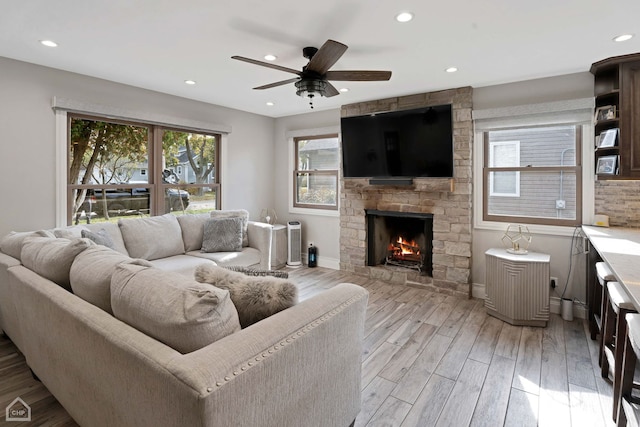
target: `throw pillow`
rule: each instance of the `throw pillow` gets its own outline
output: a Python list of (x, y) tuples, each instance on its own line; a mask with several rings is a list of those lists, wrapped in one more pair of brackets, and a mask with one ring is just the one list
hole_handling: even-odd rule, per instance
[(71, 266), (76, 256), (94, 243), (87, 239), (82, 238), (70, 240), (62, 238), (34, 237), (30, 237), (26, 239), (21, 252), (21, 259), (24, 266), (44, 277), (71, 291), (70, 280), (70, 272)]
[(236, 266), (224, 266), (224, 268), (233, 271), (242, 273), (246, 275), (253, 276), (271, 276), (280, 278), (284, 279), (288, 279), (288, 273), (285, 271), (271, 270), (257, 269), (248, 267)]
[(249, 212), (245, 210), (241, 209), (239, 210), (215, 210), (211, 211), (211, 218), (220, 218), (239, 217), (243, 220), (242, 237), (242, 246), (245, 247), (249, 246), (248, 235), (248, 230)]
[(81, 235), (83, 238), (87, 238), (91, 240), (98, 245), (104, 246), (111, 249), (114, 249), (114, 243), (113, 241), (105, 229), (102, 229), (95, 232), (87, 230), (81, 230)]
[(151, 217), (128, 219), (120, 219), (118, 223), (128, 254), (133, 258), (140, 258), (148, 260), (152, 260), (171, 256), (184, 254), (184, 246), (180, 226), (175, 216), (171, 214)]
[(297, 289), (294, 284), (286, 280), (270, 276), (249, 276), (220, 267), (211, 265), (201, 265), (196, 268), (195, 278), (198, 282), (210, 284), (217, 288), (228, 290), (238, 313), (240, 325), (244, 328), (296, 304), (297, 300)]
[(111, 280), (111, 304), (114, 316), (122, 321), (182, 353), (188, 353), (206, 346), (240, 329), (237, 312), (229, 296), (229, 292), (199, 283), (180, 274), (139, 265), (139, 261), (118, 264)]
[(228, 218), (220, 218), (210, 219), (204, 224), (202, 248), (201, 252), (238, 252), (242, 250), (242, 219), (238, 217), (232, 217)]
[[(131, 261), (131, 258), (116, 251), (101, 245), (94, 245), (77, 255), (70, 268), (70, 285), (74, 294), (88, 302), (112, 314), (110, 285), (112, 276), (118, 264), (125, 262)], [(148, 261), (144, 261), (148, 266), (152, 266)], [(138, 260), (140, 264), (144, 260)]]

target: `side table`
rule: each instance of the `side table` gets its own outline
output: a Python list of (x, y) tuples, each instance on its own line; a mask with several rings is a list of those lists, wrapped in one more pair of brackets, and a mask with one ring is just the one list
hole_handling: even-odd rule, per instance
[(511, 254), (505, 249), (494, 249), (486, 250), (486, 291), (485, 306), (488, 314), (514, 325), (546, 327), (550, 314), (550, 255), (530, 252), (526, 254)]

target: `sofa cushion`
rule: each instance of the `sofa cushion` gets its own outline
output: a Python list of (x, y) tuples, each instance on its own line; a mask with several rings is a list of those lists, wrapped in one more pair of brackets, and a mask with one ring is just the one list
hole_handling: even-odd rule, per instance
[(177, 216), (177, 219), (180, 225), (182, 233), (182, 237), (184, 242), (185, 252), (196, 250), (200, 250), (202, 247), (204, 223), (212, 217), (209, 213), (204, 213), (202, 214), (186, 214)]
[(202, 265), (196, 268), (195, 278), (198, 282), (211, 284), (217, 288), (228, 290), (232, 300), (238, 312), (240, 323), (243, 328), (248, 326), (296, 304), (297, 300), (297, 287), (289, 281), (271, 276), (249, 276), (239, 272), (231, 271), (225, 268), (209, 265)]
[(249, 217), (249, 212), (243, 209), (237, 210), (213, 210), (210, 214), (211, 218), (227, 218), (238, 217), (242, 219), (243, 223), (243, 227), (242, 246), (245, 247), (249, 246), (248, 233), (247, 233)]
[[(112, 275), (117, 265), (123, 262), (131, 261), (131, 258), (116, 251), (100, 245), (94, 245), (77, 255), (70, 268), (70, 284), (74, 294), (92, 304), (111, 314), (112, 314), (110, 285)], [(148, 262), (148, 266), (152, 265)]]
[(239, 217), (231, 217), (227, 218), (210, 218), (204, 225), (203, 235), (202, 252), (237, 252), (242, 250), (243, 220)]
[(237, 312), (229, 296), (229, 292), (204, 284), (197, 283), (194, 279), (185, 277), (179, 274), (140, 265), (133, 261), (129, 263), (122, 263), (117, 266), (111, 281), (111, 305), (115, 317), (182, 353), (190, 353), (241, 329)]
[(27, 237), (47, 237), (51, 238), (55, 237), (52, 232), (44, 230), (39, 231), (19, 232), (12, 231), (0, 240), (0, 250), (4, 253), (19, 260), (21, 259), (21, 253), (24, 242)]
[(151, 217), (130, 219), (120, 219), (118, 222), (126, 248), (130, 257), (151, 260), (175, 255), (184, 254), (184, 245), (182, 239), (182, 235), (180, 226), (175, 216), (171, 214)]
[(81, 233), (81, 237), (90, 239), (91, 240), (98, 245), (104, 246), (113, 250), (114, 246), (114, 242), (104, 228), (98, 231), (82, 230)]
[(152, 266), (159, 269), (178, 273), (190, 278), (193, 278), (197, 266), (204, 264), (217, 265), (214, 261), (202, 258), (195, 257), (187, 255), (177, 255), (173, 256), (149, 261)]
[(88, 229), (83, 225), (78, 225), (74, 226), (60, 228), (56, 228), (52, 230), (55, 237), (60, 238), (65, 238), (71, 240), (71, 239), (85, 237), (81, 235), (82, 231)]
[(83, 238), (70, 240), (62, 238), (36, 237), (30, 237), (25, 240), (21, 253), (21, 258), (23, 265), (38, 274), (58, 284), (66, 289), (71, 291), (70, 280), (70, 272), (71, 266), (76, 256), (95, 243)]
[(217, 264), (223, 266), (246, 266), (244, 267), (259, 266), (261, 259), (261, 254), (259, 250), (251, 247), (245, 247), (239, 252), (219, 252), (207, 253), (199, 251), (191, 251), (186, 255), (212, 260)]

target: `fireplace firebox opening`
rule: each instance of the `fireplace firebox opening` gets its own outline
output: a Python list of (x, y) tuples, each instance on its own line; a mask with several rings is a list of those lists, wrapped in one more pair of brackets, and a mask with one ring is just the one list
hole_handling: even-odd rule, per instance
[(366, 210), (367, 232), (367, 266), (387, 265), (415, 270), (422, 275), (432, 276), (433, 270), (432, 260), (433, 230), (433, 214)]

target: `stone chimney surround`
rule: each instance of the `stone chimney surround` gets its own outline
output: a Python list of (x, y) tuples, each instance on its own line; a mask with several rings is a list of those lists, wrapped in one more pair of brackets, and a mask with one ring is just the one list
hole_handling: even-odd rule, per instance
[[(341, 113), (343, 117), (448, 104), (452, 104), (454, 155), (454, 178), (415, 178), (413, 185), (405, 186), (381, 185), (369, 185), (369, 179), (340, 177), (341, 194), (340, 207), (340, 269), (392, 283), (426, 288), (446, 294), (469, 297), (471, 293), (470, 277), (472, 254), (472, 159), (473, 129), (471, 116), (472, 108), (472, 87), (463, 87), (455, 89), (385, 99), (342, 106)], [(433, 214), (433, 277), (425, 276), (405, 268), (384, 266), (367, 267), (367, 246), (365, 209)]]

